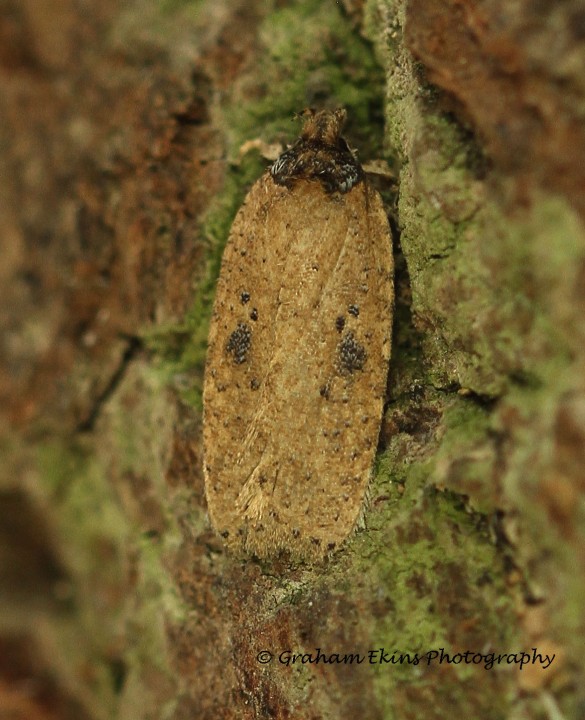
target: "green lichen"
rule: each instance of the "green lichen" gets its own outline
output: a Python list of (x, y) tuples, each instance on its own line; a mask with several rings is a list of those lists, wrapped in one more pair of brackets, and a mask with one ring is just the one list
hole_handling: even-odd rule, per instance
[[(472, 135), (441, 109), (434, 92), (420, 81), (415, 65), (402, 46), (390, 43), (385, 52), (390, 64), (387, 113), (388, 137), (399, 142), (404, 160), (400, 176), (399, 220), (401, 228), (401, 243), (410, 276), (413, 320), (421, 333), (427, 381), (435, 385), (459, 384), (483, 395), (501, 396), (515, 376), (539, 374), (539, 361), (548, 361), (537, 346), (538, 338), (548, 338), (556, 353), (566, 352), (567, 340), (547, 318), (553, 313), (565, 315), (565, 328), (574, 319), (561, 297), (552, 297), (549, 288), (566, 289), (566, 268), (578, 268), (582, 250), (582, 233), (574, 213), (559, 200), (536, 198), (533, 208), (509, 216), (496, 197), (489, 194), (483, 178), (487, 171), (482, 153)], [(377, 3), (376, 12), (384, 11), (399, 20), (402, 12), (400, 3)], [(540, 305), (540, 295), (551, 297), (551, 304)], [(546, 285), (538, 277), (547, 271)]]
[[(407, 653), (413, 658), (417, 652), (421, 658), (419, 666), (405, 662), (376, 667), (376, 697), (385, 717), (396, 717), (396, 699), (401, 687), (420, 687), (419, 693), (435, 692), (433, 679), (424, 672), (426, 652), (443, 648), (450, 653), (472, 651), (485, 652), (486, 647), (504, 653), (513, 646), (512, 619), (513, 607), (505, 586), (501, 556), (489, 536), (481, 517), (469, 512), (459, 496), (446, 492), (438, 492), (432, 488), (433, 462), (410, 462), (403, 471), (404, 486), (401, 493), (389, 489), (386, 479), (375, 486), (391, 496), (387, 502), (378, 504), (368, 515), (368, 535), (358, 534), (351, 544), (351, 562), (344, 572), (367, 586), (361, 592), (374, 606), (364, 616), (361, 636), (375, 639), (375, 647), (384, 648), (389, 655)], [(468, 665), (450, 667), (451, 702), (462, 714), (474, 701), (466, 683), (478, 683), (486, 670)], [(503, 695), (495, 705), (492, 715), (481, 713), (482, 717), (504, 717), (507, 700)], [(459, 693), (454, 691), (461, 683), (466, 688)], [(461, 630), (467, 622), (474, 631)]]
[[(59, 556), (68, 574), (73, 614), (54, 618), (50, 627), (62, 672), (72, 673), (69, 681), (80, 697), (99, 698), (99, 718), (103, 709), (113, 718), (118, 713), (139, 717), (148, 702), (145, 677), (158, 677), (171, 689), (173, 682), (167, 667), (166, 640), (166, 621), (180, 621), (184, 616), (184, 608), (166, 566), (168, 555), (179, 541), (164, 479), (164, 467), (169, 448), (173, 416), (158, 376), (146, 364), (134, 363), (129, 369), (115, 395), (102, 410), (99, 420), (100, 438), (95, 442), (86, 437), (53, 439), (36, 445), (34, 457), (35, 476), (39, 483), (34, 494), (52, 507), (53, 528)], [(160, 541), (142, 512), (150, 505), (131, 498), (138, 487), (144, 487), (157, 502), (164, 529)], [(86, 682), (74, 669), (88, 663), (92, 666), (91, 682)], [(131, 607), (123, 598), (134, 597)]]
[[(104, 480), (103, 471), (91, 456), (90, 448), (81, 443), (67, 444), (63, 441), (57, 439), (39, 445), (36, 451), (36, 466), (42, 480), (42, 493), (58, 510), (57, 516), (60, 524), (59, 535), (68, 540), (63, 549), (64, 553), (82, 574), (88, 574), (95, 570), (95, 543), (100, 538), (108, 537), (108, 543), (114, 551), (113, 558), (120, 551), (128, 532), (125, 520), (116, 502), (112, 488)], [(119, 571), (114, 561), (109, 567), (114, 573), (110, 582), (120, 582)], [(68, 547), (75, 548), (75, 553), (69, 556)]]
[[(112, 637), (118, 636), (124, 613), (118, 599), (124, 592), (124, 547), (130, 532), (111, 486), (106, 482), (104, 472), (83, 443), (66, 443), (62, 440), (55, 439), (36, 446), (34, 460), (39, 482), (34, 494), (52, 506), (52, 528), (55, 532), (56, 550), (68, 574), (68, 591), (75, 614), (55, 616), (46, 630), (54, 643), (55, 664), (80, 696), (99, 698), (99, 705), (113, 713), (116, 701), (116, 685), (112, 674), (113, 664), (109, 646)], [(90, 682), (77, 674), (76, 668), (91, 662), (93, 670)]]
[(354, 33), (336, 5), (312, 1), (274, 10), (265, 16), (259, 31), (262, 61), (261, 79), (255, 71), (243, 83), (245, 89), (249, 86), (254, 87), (256, 99), (251, 102), (235, 102), (226, 108), (227, 130), (231, 151), (236, 151), (243, 142), (261, 134), (264, 139), (290, 141), (298, 132), (291, 120), (294, 114), (309, 106), (344, 106), (348, 111), (348, 137), (370, 155), (379, 152), (380, 129), (372, 130), (372, 115), (379, 117), (383, 77), (379, 66), (375, 61), (371, 48)]
[[(529, 205), (519, 205), (508, 180), (485, 164), (476, 139), (451, 116), (440, 109), (438, 91), (427, 84), (423, 73), (402, 42), (406, 3), (381, 0), (367, 2), (368, 31), (387, 70), (387, 137), (398, 146), (403, 162), (400, 178), (399, 224), (412, 293), (412, 320), (418, 330), (422, 354), (412, 354), (411, 363), (428, 395), (429, 384), (448, 391), (461, 387), (463, 397), (445, 395), (440, 421), (432, 437), (421, 445), (415, 438), (396, 436), (379, 462), (378, 488), (389, 495), (388, 514), (371, 512), (372, 540), (382, 531), (382, 548), (395, 547), (395, 553), (379, 552), (391, 566), (380, 587), (398, 581), (420, 562), (429, 579), (428, 594), (436, 598), (432, 584), (444, 571), (434, 551), (465, 569), (470, 595), (482, 610), (488, 632), (503, 632), (500, 650), (505, 652), (519, 630), (511, 612), (512, 590), (504, 584), (501, 551), (487, 539), (478, 510), (487, 518), (494, 509), (513, 509), (519, 531), (513, 551), (515, 562), (524, 569), (531, 592), (550, 606), (551, 619), (547, 631), (578, 659), (584, 581), (575, 571), (577, 538), (567, 538), (567, 522), (554, 516), (557, 501), (563, 509), (562, 487), (572, 487), (559, 458), (558, 415), (568, 397), (577, 397), (582, 384), (582, 353), (585, 325), (579, 301), (579, 278), (585, 259), (585, 230), (574, 209), (564, 200), (532, 187)], [(425, 637), (441, 639), (442, 615), (421, 618), (408, 584), (401, 581), (400, 612), (389, 616), (407, 615), (405, 638), (410, 640), (418, 622), (423, 623)], [(507, 717), (514, 692), (511, 678), (508, 695), (498, 692), (490, 716), (458, 699), (459, 715)], [(434, 530), (432, 543), (397, 544), (397, 530), (411, 527), (414, 534), (421, 523)], [(462, 511), (454, 494), (428, 495), (434, 486), (444, 487), (470, 499)], [(481, 567), (486, 568), (493, 584), (473, 589)], [(576, 507), (568, 522), (573, 529), (583, 527), (582, 509)], [(481, 520), (476, 528), (457, 521), (459, 511)], [(456, 523), (455, 543), (446, 542), (447, 535), (436, 530)], [(390, 478), (403, 489), (403, 496), (391, 491)], [(506, 619), (500, 622), (496, 610), (503, 603)], [(391, 699), (386, 706), (390, 718), (395, 711)], [(377, 558), (375, 545), (366, 559)], [(449, 692), (457, 694), (457, 688), (448, 682)], [(562, 496), (547, 499), (546, 492)], [(495, 696), (483, 694), (483, 703)]]

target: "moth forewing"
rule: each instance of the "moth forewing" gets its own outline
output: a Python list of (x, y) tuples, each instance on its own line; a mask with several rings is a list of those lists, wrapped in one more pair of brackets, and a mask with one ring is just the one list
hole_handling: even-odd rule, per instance
[[(305, 134), (254, 184), (234, 221), (224, 253), (211, 324), (204, 387), (204, 471), (210, 520), (231, 550), (269, 557), (283, 550), (299, 560), (322, 557), (340, 545), (353, 530), (361, 514), (377, 444), (387, 378), (393, 307), (393, 267), (390, 231), (380, 195), (367, 185), (359, 165), (339, 135), (343, 116), (325, 111), (312, 115), (306, 123), (316, 123), (318, 138)], [(328, 154), (324, 138), (335, 146)]]

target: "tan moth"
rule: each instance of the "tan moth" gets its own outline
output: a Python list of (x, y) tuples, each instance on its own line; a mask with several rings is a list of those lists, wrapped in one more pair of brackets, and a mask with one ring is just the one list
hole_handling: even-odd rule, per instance
[(313, 560), (333, 552), (351, 533), (361, 517), (379, 435), (390, 353), (393, 310), (393, 262), (390, 230), (380, 195), (367, 184), (362, 168), (340, 133), (346, 117), (345, 110), (306, 112), (301, 136), (251, 188), (233, 223), (223, 257), (210, 329), (204, 384), (204, 466), (206, 494), (211, 522), (230, 550), (266, 558), (284, 551), (293, 559)]

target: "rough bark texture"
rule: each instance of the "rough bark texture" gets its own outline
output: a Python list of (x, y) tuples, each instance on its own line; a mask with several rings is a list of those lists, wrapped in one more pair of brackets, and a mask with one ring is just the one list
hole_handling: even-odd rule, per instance
[[(585, 13), (581, 2), (378, 0), (330, 2), (50, 0), (0, 1), (0, 329), (0, 717), (23, 719), (258, 718), (581, 718), (585, 712), (583, 667), (585, 548), (585, 194)], [(295, 566), (231, 560), (208, 526), (202, 486), (200, 400), (206, 334), (219, 258), (235, 211), (264, 162), (253, 153), (238, 157), (246, 140), (287, 141), (297, 135), (291, 114), (309, 105), (346, 106), (350, 119), (346, 134), (365, 160), (385, 154), (395, 169), (399, 187), (382, 187), (400, 237), (396, 254), (397, 309), (387, 408), (365, 529), (326, 565)], [(410, 663), (404, 656), (443, 648), (447, 652), (555, 654), (551, 667), (512, 664)], [(334, 662), (335, 657), (381, 649), (394, 663)], [(284, 651), (317, 654), (318, 647), (331, 661), (285, 663)], [(274, 654), (271, 663), (258, 660), (262, 649)]]

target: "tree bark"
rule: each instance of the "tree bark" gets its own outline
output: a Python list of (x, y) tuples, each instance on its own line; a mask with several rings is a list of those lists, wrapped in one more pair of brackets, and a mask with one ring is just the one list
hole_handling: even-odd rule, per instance
[[(583, 711), (585, 420), (585, 123), (585, 13), (580, 2), (377, 0), (316, 2), (51, 0), (1, 0), (0, 5), (0, 239), (0, 718), (74, 720), (182, 718), (579, 718)], [(363, 162), (385, 156), (396, 180), (379, 179), (395, 235), (396, 315), (386, 410), (363, 528), (326, 564), (297, 565), (231, 558), (208, 524), (202, 477), (201, 388), (207, 330), (221, 253), (235, 212), (267, 161), (244, 148), (294, 140), (293, 113), (307, 107), (346, 107), (350, 119), (345, 133)]]

